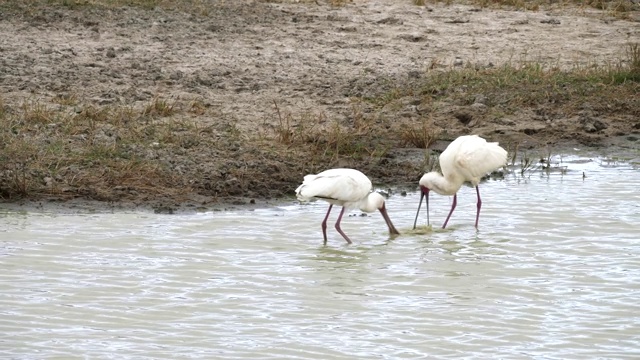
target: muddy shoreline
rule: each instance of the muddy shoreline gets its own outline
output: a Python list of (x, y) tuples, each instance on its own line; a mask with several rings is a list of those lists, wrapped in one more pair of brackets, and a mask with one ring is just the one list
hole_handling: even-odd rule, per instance
[[(539, 64), (546, 68), (570, 69), (621, 62), (626, 45), (640, 37), (639, 11), (632, 11), (627, 19), (615, 18), (605, 11), (567, 7), (530, 11), (481, 8), (459, 4), (416, 6), (409, 1), (358, 0), (340, 8), (320, 3), (244, 1), (209, 1), (206, 8), (183, 10), (42, 5), (32, 9), (3, 7), (0, 16), (0, 97), (3, 113), (18, 119), (26, 118), (27, 109), (46, 109), (48, 115), (26, 126), (23, 134), (7, 133), (3, 140), (29, 135), (36, 144), (46, 144), (53, 136), (71, 154), (90, 144), (110, 150), (86, 169), (76, 167), (71, 156), (57, 164), (51, 150), (34, 150), (34, 156), (51, 156), (42, 169), (32, 170), (23, 195), (2, 191), (2, 208), (68, 211), (140, 210), (169, 213), (267, 206), (294, 200), (293, 191), (304, 175), (331, 167), (357, 167), (385, 187), (411, 188), (425, 170), (425, 151), (400, 138), (404, 130), (428, 120), (439, 140), (431, 146), (436, 151), (458, 135), (479, 134), (508, 148), (544, 153), (586, 152), (636, 159), (640, 145), (640, 100), (629, 95), (617, 100), (550, 99), (522, 107), (504, 103), (499, 93), (455, 94), (465, 91), (465, 84), (451, 91), (451, 98), (435, 92), (420, 93), (433, 74), (462, 69), (491, 69), (506, 64)], [(131, 174), (115, 174), (108, 166), (123, 166), (112, 157), (135, 158), (146, 167), (128, 169)], [(124, 109), (135, 114), (139, 125), (119, 128), (112, 119)], [(7, 154), (0, 186), (11, 187), (17, 168)], [(140, 144), (132, 144), (126, 134), (139, 131)], [(399, 95), (397, 89), (417, 89)]]

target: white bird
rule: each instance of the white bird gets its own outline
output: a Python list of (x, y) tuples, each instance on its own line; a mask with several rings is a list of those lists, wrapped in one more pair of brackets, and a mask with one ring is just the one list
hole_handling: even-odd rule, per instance
[(383, 196), (378, 193), (373, 191), (372, 183), (368, 177), (358, 170), (345, 168), (338, 168), (324, 171), (316, 175), (311, 174), (304, 177), (304, 181), (296, 190), (296, 195), (299, 200), (304, 201), (319, 199), (329, 202), (330, 206), (322, 223), (322, 227), (325, 245), (327, 242), (326, 227), (326, 223), (333, 205), (341, 205), (342, 209), (335, 225), (336, 230), (343, 236), (347, 243), (352, 242), (340, 227), (341, 220), (346, 209), (356, 207), (365, 212), (373, 212), (379, 210), (386, 222), (391, 235), (398, 235), (399, 233), (392, 223), (387, 213)]
[(421, 193), (420, 202), (414, 223), (415, 228), (422, 200), (426, 195), (427, 213), (427, 220), (429, 215), (429, 191), (432, 190), (441, 195), (454, 195), (451, 209), (442, 227), (445, 228), (457, 204), (457, 192), (466, 180), (476, 187), (477, 197), (477, 211), (475, 225), (477, 230), (480, 210), (482, 202), (480, 196), (478, 185), (482, 176), (505, 165), (507, 161), (507, 151), (500, 147), (497, 142), (489, 143), (484, 139), (476, 135), (470, 135), (459, 137), (451, 143), (439, 157), (439, 161), (442, 174), (435, 172), (430, 172), (423, 175), (419, 182)]

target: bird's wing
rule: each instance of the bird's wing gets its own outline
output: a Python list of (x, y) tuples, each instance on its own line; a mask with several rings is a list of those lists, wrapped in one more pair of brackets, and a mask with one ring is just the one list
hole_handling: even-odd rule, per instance
[(496, 143), (489, 143), (479, 137), (473, 137), (461, 145), (455, 157), (455, 164), (457, 169), (464, 174), (466, 179), (470, 179), (473, 182), (477, 182), (482, 176), (499, 168), (505, 165), (507, 161), (507, 151), (505, 150)]
[(370, 181), (367, 177), (360, 173), (350, 169), (331, 169), (316, 175), (309, 175), (305, 176), (303, 184), (296, 189), (297, 198), (301, 200), (309, 200), (313, 198), (319, 198), (329, 200), (335, 200), (338, 202), (354, 202), (366, 197), (372, 189), (372, 185)]

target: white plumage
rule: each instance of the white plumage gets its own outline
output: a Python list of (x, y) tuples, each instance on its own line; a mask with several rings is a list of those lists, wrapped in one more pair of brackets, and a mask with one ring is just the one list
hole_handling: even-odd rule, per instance
[(318, 198), (325, 200), (333, 204), (343, 206), (350, 208), (357, 207), (357, 203), (366, 198), (373, 189), (370, 179), (360, 171), (354, 169), (340, 168), (323, 171), (316, 175), (306, 175), (302, 184), (296, 190), (296, 194), (299, 200), (304, 201), (309, 201)]
[[(428, 213), (428, 197), (430, 189), (441, 195), (454, 195), (452, 207), (443, 226), (445, 228), (457, 203), (457, 192), (465, 181), (470, 182), (476, 189), (478, 200), (475, 226), (478, 227), (479, 214), (482, 202), (480, 197), (478, 185), (482, 176), (505, 165), (507, 161), (507, 151), (500, 147), (497, 142), (489, 143), (484, 139), (476, 135), (460, 136), (449, 145), (439, 157), (439, 161), (442, 174), (434, 171), (423, 175), (419, 182), (421, 193), (420, 206), (425, 195)], [(420, 208), (419, 206), (414, 223), (414, 229)]]
[(342, 206), (342, 210), (335, 225), (336, 230), (343, 236), (348, 243), (352, 242), (345, 233), (340, 229), (340, 223), (345, 210), (351, 208), (358, 208), (365, 212), (373, 212), (379, 209), (388, 226), (390, 234), (395, 235), (399, 234), (393, 225), (388, 216), (385, 205), (385, 201), (382, 195), (372, 191), (373, 187), (369, 178), (361, 172), (354, 169), (338, 168), (324, 171), (316, 175), (306, 175), (302, 183), (296, 190), (296, 195), (299, 200), (304, 201), (319, 199), (329, 202), (330, 205), (322, 225), (324, 239), (325, 245), (327, 241), (326, 228), (326, 223), (333, 205), (337, 205)]

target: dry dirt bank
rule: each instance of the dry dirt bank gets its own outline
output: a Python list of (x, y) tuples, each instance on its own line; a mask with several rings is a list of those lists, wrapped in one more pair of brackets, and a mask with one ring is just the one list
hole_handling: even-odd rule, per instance
[[(397, 94), (397, 89), (425, 81), (430, 73), (465, 67), (488, 69), (507, 63), (522, 65), (529, 62), (565, 69), (596, 64), (619, 64), (627, 45), (640, 39), (640, 24), (637, 9), (624, 21), (589, 8), (562, 8), (537, 11), (484, 10), (473, 6), (432, 4), (422, 8), (407, 0), (361, 0), (340, 8), (319, 4), (271, 3), (256, 1), (209, 1), (206, 6), (189, 12), (163, 9), (44, 6), (29, 12), (4, 4), (0, 16), (0, 97), (5, 114), (14, 115), (34, 104), (52, 109), (52, 115), (22, 134), (42, 143), (50, 136), (60, 136), (60, 117), (83, 113), (83, 108), (139, 111), (147, 122), (182, 123), (184, 128), (172, 128), (169, 138), (140, 137), (143, 143), (118, 148), (124, 159), (134, 156), (146, 164), (153, 161), (153, 171), (137, 176), (106, 176), (105, 164), (84, 169), (67, 162), (54, 169), (31, 171), (27, 190), (20, 196), (3, 191), (5, 201), (36, 201), (50, 199), (100, 200), (106, 204), (125, 204), (166, 209), (207, 206), (223, 201), (243, 203), (255, 198), (258, 203), (290, 195), (304, 174), (339, 165), (360, 168), (378, 183), (405, 185), (417, 181), (424, 169), (424, 152), (403, 138), (402, 129), (427, 121), (443, 141), (470, 132), (512, 146), (557, 149), (579, 145), (599, 148), (605, 153), (619, 149), (638, 150), (640, 105), (636, 91), (611, 103), (611, 97), (580, 103), (581, 99), (539, 103), (506, 112), (496, 111), (501, 101), (490, 94), (466, 94), (466, 101), (438, 100), (420, 93)], [(95, 117), (90, 129), (71, 133), (65, 146), (71, 148), (89, 140), (104, 147), (119, 147), (127, 129), (119, 129), (108, 119), (96, 126)], [(160, 98), (175, 109), (154, 117), (144, 110)], [(6, 186), (15, 167), (4, 167)], [(334, 150), (339, 138), (345, 139), (341, 151)], [(315, 134), (316, 138), (304, 138), (302, 133)], [(103, 171), (103, 175), (93, 178), (88, 175)]]

